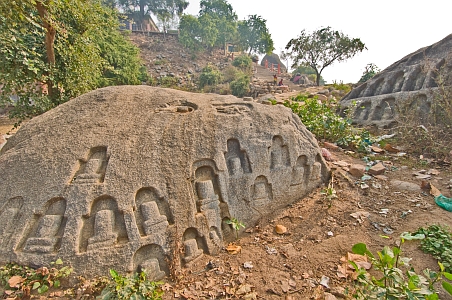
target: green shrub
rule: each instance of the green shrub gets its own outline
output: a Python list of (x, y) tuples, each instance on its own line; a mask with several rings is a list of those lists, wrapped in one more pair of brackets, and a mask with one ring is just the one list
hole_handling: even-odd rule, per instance
[(238, 68), (244, 72), (248, 73), (251, 71), (252, 65), (252, 60), (249, 56), (244, 54), (237, 57), (233, 60), (232, 65)]
[(178, 82), (178, 79), (174, 77), (170, 76), (165, 76), (158, 79), (158, 85), (162, 86), (163, 87), (171, 88), (176, 86)]
[(344, 91), (346, 93), (350, 92), (352, 88), (353, 87), (349, 84), (345, 84), (341, 82), (340, 83), (334, 82), (329, 86), (332, 86), (335, 90)]
[(224, 82), (228, 83), (231, 82), (237, 78), (241, 73), (237, 68), (231, 65), (228, 65), (223, 71), (223, 78)]
[(100, 299), (105, 300), (117, 300), (140, 299), (161, 300), (164, 292), (158, 287), (164, 283), (162, 282), (147, 281), (147, 274), (143, 271), (130, 276), (124, 276), (120, 275), (114, 270), (110, 270), (110, 274), (113, 280), (113, 281), (105, 287), (101, 294)]
[(370, 63), (366, 65), (366, 66), (362, 76), (358, 82), (359, 84), (363, 83), (367, 81), (373, 77), (380, 72), (380, 70), (375, 64), (371, 63)]
[(250, 84), (250, 79), (248, 75), (242, 73), (242, 74), (239, 75), (237, 79), (233, 80), (230, 84), (231, 93), (235, 96), (240, 98), (245, 96), (250, 91), (249, 82)]
[(202, 88), (207, 85), (215, 85), (222, 81), (222, 75), (220, 71), (214, 66), (210, 64), (207, 65), (207, 66), (203, 68), (199, 78), (199, 86)]
[(331, 100), (324, 102), (317, 101), (317, 97), (312, 98), (308, 98), (308, 95), (299, 94), (295, 98), (291, 98), (292, 102), (286, 101), (284, 105), (292, 109), (293, 112), (299, 116), (302, 122), (317, 138), (325, 139), (333, 142), (337, 142), (338, 145), (351, 148), (360, 152), (368, 152), (373, 140), (368, 132), (360, 129), (354, 129), (351, 125), (351, 120), (346, 119), (341, 117), (335, 113), (338, 104)]

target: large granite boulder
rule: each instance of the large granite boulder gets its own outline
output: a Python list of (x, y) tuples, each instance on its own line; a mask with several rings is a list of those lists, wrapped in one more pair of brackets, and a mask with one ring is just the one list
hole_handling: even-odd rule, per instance
[(316, 141), (297, 117), (286, 107), (264, 105), (230, 96), (200, 94), (143, 86), (123, 86), (100, 89), (79, 97), (27, 122), (6, 144), (0, 154), (0, 262), (13, 261), (24, 264), (42, 265), (60, 258), (74, 266), (76, 273), (88, 276), (106, 274), (110, 267), (124, 273), (145, 267), (153, 279), (162, 278), (175, 268), (185, 265), (204, 254), (215, 255), (224, 246), (223, 241), (233, 239), (234, 233), (227, 220), (234, 217), (251, 227), (260, 217), (300, 199), (328, 178), (329, 172)]
[[(267, 61), (269, 68), (271, 64), (278, 65), (279, 63), (281, 72), (287, 72), (287, 69), (285, 65), (280, 59), (280, 58), (277, 54), (273, 53), (269, 54), (267, 54), (262, 58), (261, 62), (261, 66), (265, 66), (265, 61)], [(277, 69), (277, 66), (276, 67)]]
[(393, 64), (366, 82), (355, 88), (341, 100), (342, 111), (356, 102), (356, 109), (352, 119), (355, 123), (363, 125), (375, 125), (380, 128), (386, 128), (396, 124), (399, 112), (406, 112), (413, 113), (421, 122), (428, 119), (431, 112), (432, 102), (439, 92), (438, 81), (442, 80), (442, 87), (451, 85), (452, 71), (452, 34), (442, 40), (430, 46), (422, 48), (406, 56)]

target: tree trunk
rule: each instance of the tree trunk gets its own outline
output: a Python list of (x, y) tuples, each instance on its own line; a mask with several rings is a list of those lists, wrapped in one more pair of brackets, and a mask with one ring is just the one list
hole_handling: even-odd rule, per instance
[[(47, 9), (42, 1), (36, 1), (36, 7), (42, 21), (43, 27), (46, 29), (45, 44), (47, 61), (52, 69), (55, 64), (55, 60), (54, 43), (56, 34), (56, 30), (50, 22), (49, 23), (50, 18)], [(54, 95), (54, 86), (52, 81), (49, 78), (46, 82), (48, 89), (48, 95), (51, 100)]]
[(145, 2), (144, 0), (140, 0), (139, 4), (140, 8), (140, 15), (141, 31), (145, 31), (146, 24), (145, 19)]
[(320, 86), (320, 73), (316, 70), (315, 69), (316, 73), (316, 85), (319, 86)]

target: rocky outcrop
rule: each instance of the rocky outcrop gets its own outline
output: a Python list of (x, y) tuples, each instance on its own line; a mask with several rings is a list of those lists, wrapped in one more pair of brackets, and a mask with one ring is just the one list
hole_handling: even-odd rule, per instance
[(287, 69), (285, 65), (281, 62), (280, 58), (277, 54), (273, 53), (271, 54), (267, 54), (262, 58), (260, 66), (265, 66), (265, 61), (267, 61), (269, 66), (270, 66), (270, 64), (280, 65), (280, 69), (283, 73), (287, 72)]
[(366, 82), (355, 88), (341, 100), (342, 111), (356, 102), (356, 109), (353, 116), (353, 121), (358, 124), (365, 125), (375, 125), (381, 128), (390, 127), (396, 123), (399, 111), (403, 108), (415, 113), (420, 120), (426, 120), (431, 112), (432, 102), (438, 90), (438, 74), (442, 75), (443, 85), (449, 85), (452, 73), (452, 34), (442, 40), (430, 46), (418, 50), (406, 56), (393, 64)]
[(76, 273), (89, 277), (106, 274), (111, 267), (121, 272), (130, 272), (143, 268), (147, 269), (151, 280), (160, 279), (181, 266), (186, 266), (202, 255), (215, 255), (224, 246), (223, 241), (234, 237), (233, 228), (225, 221), (234, 217), (251, 227), (262, 216), (296, 201), (327, 180), (330, 175), (315, 139), (290, 109), (280, 106), (269, 106), (228, 96), (200, 94), (143, 86), (106, 87), (81, 96), (27, 122), (6, 144), (0, 153), (0, 262), (13, 261), (23, 264), (42, 265), (60, 258), (74, 267)]

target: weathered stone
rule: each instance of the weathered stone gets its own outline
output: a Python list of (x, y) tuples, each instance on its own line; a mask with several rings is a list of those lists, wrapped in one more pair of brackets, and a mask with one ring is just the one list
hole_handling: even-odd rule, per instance
[(11, 261), (23, 264), (43, 265), (60, 258), (74, 267), (76, 274), (88, 276), (106, 275), (111, 267), (121, 273), (147, 268), (152, 281), (166, 276), (176, 266), (189, 264), (203, 255), (216, 255), (223, 247), (223, 240), (235, 239), (233, 229), (225, 221), (233, 217), (252, 227), (263, 214), (272, 212), (298, 200), (329, 178), (329, 172), (316, 141), (290, 109), (282, 106), (268, 106), (242, 100), (235, 97), (210, 94), (194, 94), (180, 91), (142, 86), (123, 86), (100, 89), (81, 96), (27, 122), (8, 141), (0, 152), (0, 263)]
[(363, 176), (365, 174), (366, 168), (364, 165), (356, 164), (352, 164), (349, 168), (349, 173), (353, 176), (359, 178)]
[(328, 97), (322, 94), (318, 94), (314, 95), (316, 96), (318, 100), (322, 101), (326, 101), (328, 98)]
[(406, 107), (411, 114), (421, 122), (427, 121), (431, 112), (431, 104), (438, 92), (436, 78), (439, 69), (442, 73), (442, 78), (444, 86), (450, 86), (452, 79), (452, 34), (440, 41), (430, 46), (422, 48), (406, 56), (393, 64), (366, 82), (355, 88), (341, 100), (341, 110), (344, 115), (347, 107), (356, 107), (353, 117), (353, 122), (363, 125), (375, 125), (381, 128), (386, 128), (395, 125), (398, 117), (398, 108)]
[(414, 192), (421, 191), (421, 187), (417, 184), (409, 182), (402, 181), (396, 180), (392, 180), (390, 183), (392, 187), (399, 190), (408, 191)]
[(385, 166), (381, 163), (377, 163), (377, 164), (371, 167), (368, 171), (369, 174), (374, 175), (380, 175), (384, 174), (385, 170), (386, 170)]

